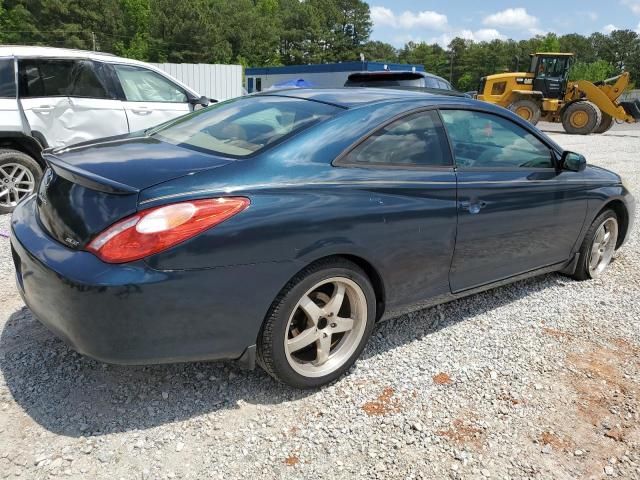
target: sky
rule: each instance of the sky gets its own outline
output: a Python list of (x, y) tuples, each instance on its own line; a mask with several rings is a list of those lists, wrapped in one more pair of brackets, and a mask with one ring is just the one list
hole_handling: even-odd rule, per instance
[(596, 31), (607, 33), (616, 29), (630, 29), (640, 32), (640, 0), (541, 0), (514, 2), (497, 0), (368, 0), (374, 25), (372, 39), (387, 42), (401, 48), (407, 41), (424, 41), (445, 46), (456, 36), (480, 41), (511, 38), (518, 40), (549, 32), (560, 34), (573, 33), (590, 34)]

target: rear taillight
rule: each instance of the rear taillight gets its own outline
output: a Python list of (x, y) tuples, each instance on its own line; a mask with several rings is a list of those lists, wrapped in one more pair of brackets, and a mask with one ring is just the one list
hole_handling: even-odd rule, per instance
[(87, 250), (93, 253), (106, 263), (122, 263), (137, 260), (155, 254), (172, 247), (220, 223), (247, 208), (251, 202), (246, 197), (222, 197), (217, 199), (208, 199), (177, 203), (144, 210), (113, 225), (95, 237), (87, 246)]

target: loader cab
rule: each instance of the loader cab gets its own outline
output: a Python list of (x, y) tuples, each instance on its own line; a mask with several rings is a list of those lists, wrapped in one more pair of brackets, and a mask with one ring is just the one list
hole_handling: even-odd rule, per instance
[(560, 99), (564, 98), (567, 88), (569, 71), (573, 62), (574, 55), (570, 53), (537, 53), (531, 55), (531, 64), (529, 73), (534, 74), (533, 87), (533, 91), (541, 91), (543, 98), (556, 99)]

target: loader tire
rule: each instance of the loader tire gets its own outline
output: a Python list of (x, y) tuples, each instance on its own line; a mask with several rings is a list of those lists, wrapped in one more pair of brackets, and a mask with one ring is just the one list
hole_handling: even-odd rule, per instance
[(510, 111), (514, 112), (516, 114), (533, 125), (535, 125), (539, 122), (541, 115), (541, 109), (538, 103), (534, 101), (527, 99), (522, 99), (514, 102), (508, 107)]
[(601, 134), (606, 132), (611, 129), (614, 123), (614, 118), (607, 114), (603, 112), (602, 115), (602, 119), (600, 125), (592, 132), (596, 134)]
[(602, 113), (598, 107), (591, 102), (585, 100), (581, 100), (567, 106), (562, 115), (562, 123), (566, 133), (573, 134), (587, 135), (596, 131), (600, 125), (602, 120)]

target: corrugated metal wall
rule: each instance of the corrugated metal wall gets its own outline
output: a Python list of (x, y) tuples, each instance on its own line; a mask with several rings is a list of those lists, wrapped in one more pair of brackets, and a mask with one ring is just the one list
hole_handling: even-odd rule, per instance
[(238, 65), (206, 64), (184, 64), (162, 63), (152, 63), (153, 66), (162, 70), (188, 86), (200, 94), (220, 101), (240, 96), (242, 95), (242, 66)]

